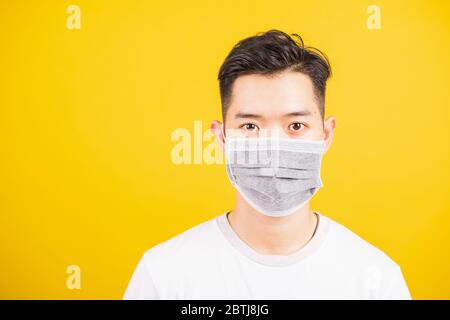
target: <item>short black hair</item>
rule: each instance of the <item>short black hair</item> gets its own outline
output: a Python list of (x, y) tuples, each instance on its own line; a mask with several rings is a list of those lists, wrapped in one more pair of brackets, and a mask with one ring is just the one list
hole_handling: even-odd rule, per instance
[(273, 29), (260, 33), (242, 40), (236, 44), (226, 58), (219, 71), (218, 78), (220, 85), (220, 92), (222, 107), (222, 115), (224, 120), (231, 101), (232, 89), (234, 81), (241, 75), (256, 74), (260, 74), (270, 76), (287, 70), (299, 72), (308, 76), (312, 80), (321, 115), (324, 119), (325, 107), (325, 97), (326, 81), (331, 75), (331, 67), (328, 59), (324, 53), (317, 49), (312, 47), (305, 47), (303, 40), (298, 34), (293, 34), (289, 35), (279, 30)]

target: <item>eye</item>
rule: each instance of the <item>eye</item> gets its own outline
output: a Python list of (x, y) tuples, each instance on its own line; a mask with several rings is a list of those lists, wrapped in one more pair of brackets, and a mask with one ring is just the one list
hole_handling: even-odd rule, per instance
[(289, 129), (295, 131), (300, 131), (304, 125), (303, 123), (298, 122), (294, 122), (289, 125)]
[(257, 125), (256, 125), (252, 123), (246, 123), (242, 125), (241, 128), (243, 128), (247, 131), (248, 131), (252, 132), (257, 130), (258, 129)]

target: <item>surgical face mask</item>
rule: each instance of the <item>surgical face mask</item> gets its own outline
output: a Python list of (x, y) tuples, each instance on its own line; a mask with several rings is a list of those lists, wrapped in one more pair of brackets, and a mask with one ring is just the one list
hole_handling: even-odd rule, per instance
[(224, 135), (226, 168), (227, 174), (232, 184), (252, 207), (264, 215), (277, 217), (289, 215), (307, 203), (317, 192), (323, 186), (320, 174), (321, 163), (324, 150), (324, 140), (306, 140), (286, 138), (252, 138), (228, 137)]

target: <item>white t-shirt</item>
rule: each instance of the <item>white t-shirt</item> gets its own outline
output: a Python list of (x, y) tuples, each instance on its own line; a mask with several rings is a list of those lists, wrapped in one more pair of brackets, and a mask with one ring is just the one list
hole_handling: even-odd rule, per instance
[(269, 299), (412, 299), (399, 265), (383, 252), (358, 236), (347, 228), (316, 211), (319, 221), (314, 235), (301, 249), (289, 256), (261, 254), (253, 249), (239, 237), (229, 223), (226, 212), (195, 226), (180, 234), (153, 247), (142, 255), (129, 283), (123, 299)]

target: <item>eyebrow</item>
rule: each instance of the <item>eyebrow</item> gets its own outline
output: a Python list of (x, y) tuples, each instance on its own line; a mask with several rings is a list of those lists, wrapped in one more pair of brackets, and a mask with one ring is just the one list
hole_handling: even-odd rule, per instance
[[(301, 111), (297, 111), (288, 113), (283, 115), (282, 117), (302, 116), (310, 116), (313, 114), (308, 110), (303, 110)], [(261, 115), (249, 113), (245, 113), (237, 112), (239, 113), (235, 114), (235, 118), (263, 118), (263, 116)]]
[(234, 115), (235, 118), (262, 118), (262, 115), (247, 113), (242, 113), (240, 112)]
[(283, 116), (283, 117), (300, 116), (310, 116), (312, 115), (311, 111), (307, 110), (301, 110), (303, 111), (299, 111), (288, 113), (284, 115)]

